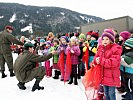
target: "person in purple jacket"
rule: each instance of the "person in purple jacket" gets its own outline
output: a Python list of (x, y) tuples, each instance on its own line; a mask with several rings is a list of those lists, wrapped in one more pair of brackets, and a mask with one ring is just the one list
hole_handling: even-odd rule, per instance
[(77, 78), (77, 67), (79, 62), (78, 61), (78, 57), (80, 54), (80, 49), (78, 45), (77, 44), (77, 39), (75, 36), (71, 37), (70, 41), (70, 45), (68, 45), (68, 47), (66, 49), (66, 56), (70, 50), (71, 60), (70, 58), (72, 66), (72, 71), (70, 77), (70, 82), (69, 80), (68, 84), (72, 84), (73, 82), (73, 76), (74, 78), (74, 85), (78, 85)]

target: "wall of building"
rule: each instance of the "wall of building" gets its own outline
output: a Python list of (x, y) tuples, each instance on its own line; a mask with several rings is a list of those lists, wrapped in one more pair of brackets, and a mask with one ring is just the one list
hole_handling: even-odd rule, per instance
[(80, 27), (81, 28), (81, 32), (84, 33), (86, 33), (91, 30), (97, 30), (95, 31), (99, 30), (99, 33), (102, 34), (103, 30), (106, 28), (112, 28), (116, 30), (117, 30), (118, 34), (119, 33), (122, 31), (128, 30), (131, 29), (129, 30), (133, 29), (133, 19), (128, 16), (124, 16), (126, 17), (122, 17), (113, 19), (100, 22), (91, 24), (87, 24)]
[(133, 32), (133, 18), (129, 17), (128, 19), (129, 29), (128, 30), (132, 32)]

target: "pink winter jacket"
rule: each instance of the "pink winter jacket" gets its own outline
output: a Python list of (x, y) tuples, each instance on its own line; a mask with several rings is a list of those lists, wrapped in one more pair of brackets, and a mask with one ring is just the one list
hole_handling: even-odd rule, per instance
[(101, 84), (108, 86), (111, 86), (120, 87), (120, 63), (121, 59), (122, 47), (116, 44), (110, 44), (106, 46), (107, 47), (101, 45), (99, 46), (97, 54), (95, 55), (94, 62), (96, 65), (96, 57), (100, 57), (100, 64), (102, 68), (101, 67), (102, 71), (102, 79)]
[(78, 58), (78, 57), (80, 54), (80, 50), (79, 46), (74, 45), (70, 47), (68, 46), (66, 49), (66, 56), (68, 52), (69, 51), (73, 50), (74, 52), (74, 54), (71, 53), (71, 61), (72, 65), (75, 65), (79, 63)]

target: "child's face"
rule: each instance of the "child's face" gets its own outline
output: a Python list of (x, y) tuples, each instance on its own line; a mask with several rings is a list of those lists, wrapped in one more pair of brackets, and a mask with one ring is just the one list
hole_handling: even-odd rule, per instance
[(59, 44), (56, 42), (54, 42), (54, 46), (57, 46)]
[(62, 44), (66, 44), (66, 40), (63, 38), (61, 38), (61, 40)]
[(47, 45), (45, 46), (49, 48), (51, 46), (49, 44), (45, 44)]
[(80, 42), (84, 42), (84, 38), (80, 38)]
[(91, 35), (87, 35), (87, 40), (91, 40)]
[(96, 40), (96, 38), (92, 37), (91, 36), (91, 40)]
[(71, 45), (75, 45), (76, 43), (74, 39), (71, 40)]
[(102, 44), (103, 46), (107, 46), (107, 45), (111, 44), (111, 42), (109, 38), (105, 36), (104, 36), (102, 40)]
[(41, 45), (45, 44), (45, 42), (40, 42), (40, 46)]
[(119, 36), (119, 41), (122, 41), (123, 39), (123, 37), (121, 36)]

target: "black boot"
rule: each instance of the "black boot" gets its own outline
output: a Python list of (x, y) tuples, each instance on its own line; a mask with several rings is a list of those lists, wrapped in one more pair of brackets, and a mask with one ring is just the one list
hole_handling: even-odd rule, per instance
[(58, 71), (56, 69), (55, 72), (55, 76), (53, 78), (55, 79), (59, 79)]
[(61, 75), (61, 72), (57, 70), (58, 76)]
[(26, 83), (20, 82), (16, 85), (20, 88), (18, 89), (25, 90), (26, 89), (25, 84)]
[(4, 78), (8, 76), (7, 75), (6, 76), (3, 70), (2, 72), (2, 77), (0, 78)]
[(8, 70), (10, 71), (10, 77), (12, 77), (16, 75), (13, 73), (13, 69)]
[(77, 75), (75, 76), (74, 77), (74, 85), (78, 85), (77, 79)]
[(71, 74), (70, 77), (70, 82), (69, 80), (68, 84), (72, 84), (73, 82), (73, 74)]
[(80, 66), (78, 64), (78, 79), (81, 79), (81, 75)]
[(33, 93), (36, 89), (40, 90), (43, 90), (45, 88), (40, 86), (39, 85), (40, 81), (41, 80), (37, 79), (34, 84), (32, 88)]

